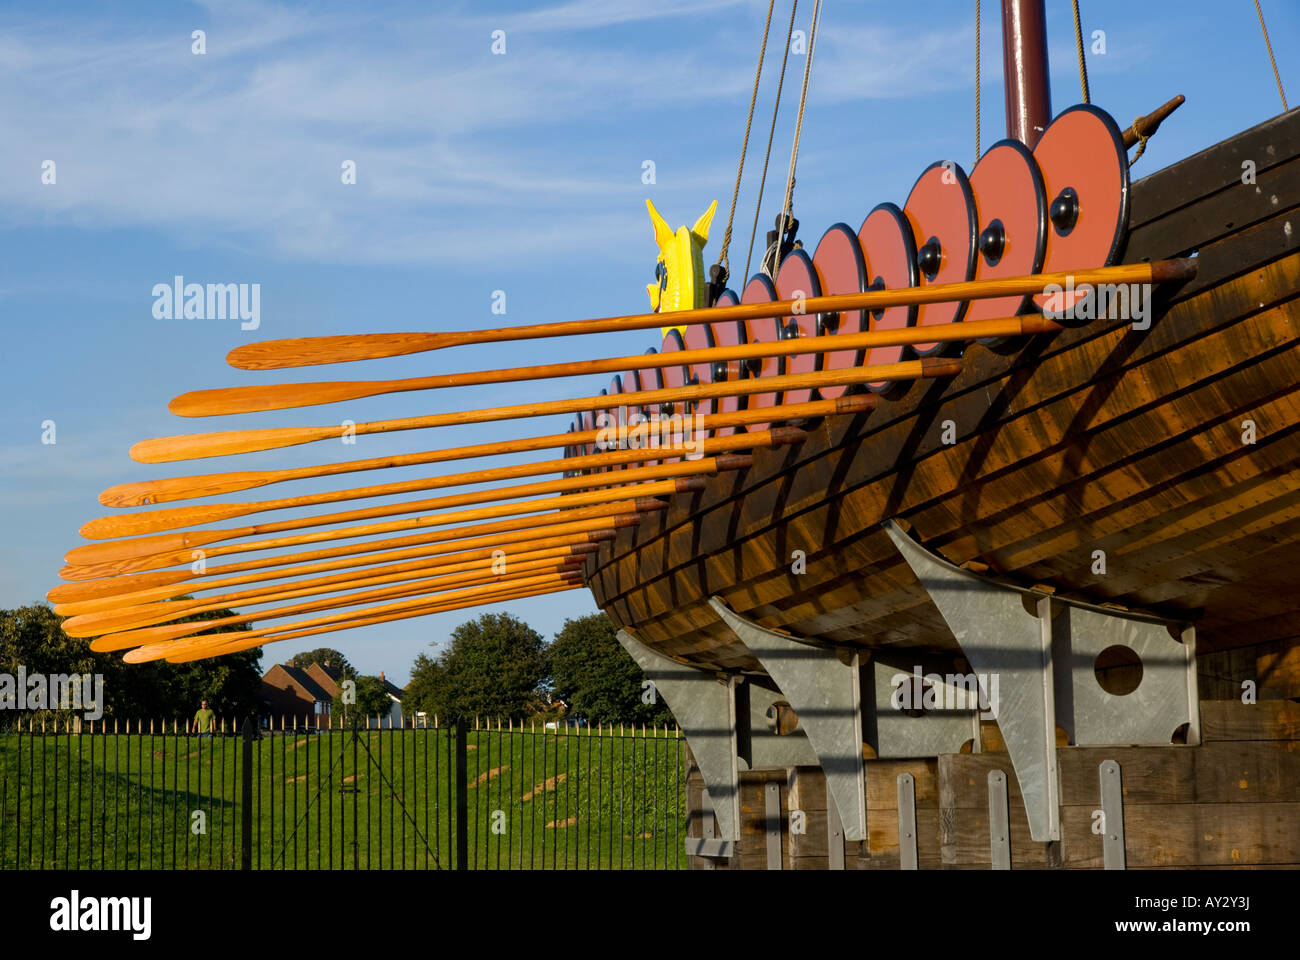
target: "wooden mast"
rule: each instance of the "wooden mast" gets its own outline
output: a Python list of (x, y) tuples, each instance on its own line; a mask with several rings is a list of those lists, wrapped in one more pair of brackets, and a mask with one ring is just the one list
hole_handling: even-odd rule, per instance
[(1003, 61), (1007, 136), (1020, 141), (1032, 150), (1052, 118), (1044, 5), (1043, 0), (1002, 0)]

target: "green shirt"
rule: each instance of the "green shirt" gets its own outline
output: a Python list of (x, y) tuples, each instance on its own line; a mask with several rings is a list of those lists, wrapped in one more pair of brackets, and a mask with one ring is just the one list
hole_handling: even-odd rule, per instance
[(195, 713), (194, 719), (198, 732), (211, 732), (215, 730), (215, 713), (210, 709), (201, 709)]

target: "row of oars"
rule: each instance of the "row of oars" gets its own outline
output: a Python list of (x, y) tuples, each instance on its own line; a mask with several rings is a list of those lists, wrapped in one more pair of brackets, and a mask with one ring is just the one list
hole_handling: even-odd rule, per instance
[[(62, 584), (47, 595), (72, 636), (94, 637), (93, 650), (123, 650), (132, 662), (163, 658), (176, 662), (217, 656), (276, 641), (579, 588), (584, 557), (678, 493), (699, 491), (708, 476), (749, 467), (753, 450), (800, 444), (804, 431), (784, 425), (717, 436), (715, 430), (860, 415), (875, 408), (875, 395), (853, 395), (705, 415), (688, 424), (714, 436), (686, 438), (681, 419), (648, 422), (644, 446), (293, 497), (169, 508), (107, 516), (88, 522), (80, 532), (96, 542), (69, 551)], [(358, 435), (611, 408), (684, 410), (704, 399), (951, 376), (961, 371), (961, 360), (938, 358), (761, 378), (747, 377), (745, 363), (765, 357), (1038, 334), (1062, 329), (1037, 314), (982, 321), (389, 381), (275, 385), (192, 392), (172, 401), (173, 412), (194, 416), (306, 406), (387, 393), (690, 364), (731, 364), (725, 381), (380, 421), (352, 426)], [(588, 430), (293, 469), (218, 473), (124, 484), (101, 493), (101, 504), (123, 507), (196, 499), (293, 480), (564, 447), (584, 451), (608, 438), (608, 431)], [(264, 342), (232, 351), (231, 364), (248, 368), (286, 367), (390, 356), (460, 344), (658, 327), (663, 315), (646, 315), (445, 334), (385, 334)], [(843, 295), (673, 313), (674, 322), (687, 324), (895, 306), (1040, 292), (1047, 284), (1066, 284), (1066, 273)], [(163, 462), (272, 449), (339, 437), (339, 426), (230, 431), (147, 440), (131, 449), (134, 459)], [(452, 487), (473, 486), (558, 473), (559, 478), (201, 532), (184, 528), (255, 514)], [(1189, 260), (1085, 270), (1071, 275), (1074, 284), (1163, 282), (1195, 273)], [(219, 557), (400, 533), (418, 533), (210, 566)], [(340, 608), (361, 608), (253, 629), (205, 632)], [(211, 620), (174, 623), (181, 616), (297, 601)], [(196, 599), (188, 593), (226, 591)]]

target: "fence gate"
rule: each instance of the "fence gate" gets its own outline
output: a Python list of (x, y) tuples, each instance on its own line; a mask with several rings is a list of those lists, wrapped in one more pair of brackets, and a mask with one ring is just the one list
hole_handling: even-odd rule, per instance
[(27, 721), (0, 733), (0, 869), (685, 869), (683, 742), (678, 731), (661, 728), (559, 728), (491, 721), (426, 726), (363, 724), (353, 729), (318, 729), (296, 722), (224, 724), (213, 737), (194, 736), (175, 723)]

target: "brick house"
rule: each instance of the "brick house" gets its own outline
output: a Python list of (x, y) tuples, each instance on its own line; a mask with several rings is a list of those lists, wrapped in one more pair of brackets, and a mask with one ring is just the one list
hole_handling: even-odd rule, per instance
[[(260, 697), (266, 711), (273, 720), (282, 717), (288, 722), (327, 728), (331, 726), (330, 718), (333, 701), (341, 692), (342, 672), (328, 662), (320, 663), (314, 662), (305, 669), (291, 662), (273, 665), (262, 678)], [(381, 670), (379, 677), (390, 699), (389, 713), (378, 721), (384, 725), (402, 726), (401, 704), (403, 690), (387, 680)]]
[(262, 678), (260, 697), (271, 719), (282, 717), (291, 721), (295, 719), (300, 723), (307, 722), (314, 726), (328, 726), (333, 698), (339, 693), (338, 678), (328, 665), (316, 663), (304, 669), (291, 662), (273, 665)]

